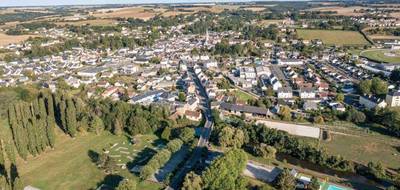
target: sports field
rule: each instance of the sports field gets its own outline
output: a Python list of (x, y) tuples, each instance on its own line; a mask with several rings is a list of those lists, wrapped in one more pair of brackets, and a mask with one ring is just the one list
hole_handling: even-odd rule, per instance
[(361, 52), (360, 55), (372, 60), (379, 62), (394, 63), (400, 63), (400, 50), (379, 49), (378, 49), (369, 49), (371, 50), (366, 50)]
[(331, 30), (313, 30), (301, 29), (297, 29), (297, 33), (300, 39), (301, 38), (307, 40), (311, 40), (318, 39), (322, 40), (323, 43), (329, 45), (356, 45), (356, 46), (369, 44), (369, 43), (359, 32), (353, 31)]

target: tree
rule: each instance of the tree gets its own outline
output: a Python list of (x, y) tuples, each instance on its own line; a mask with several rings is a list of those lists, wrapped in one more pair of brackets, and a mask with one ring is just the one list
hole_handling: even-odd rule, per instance
[(233, 128), (226, 126), (228, 127), (224, 127), (220, 132), (218, 138), (219, 144), (224, 147), (234, 147), (239, 148), (243, 145), (244, 141), (244, 134), (242, 130)]
[(147, 164), (141, 168), (140, 173), (139, 175), (142, 180), (146, 180), (147, 179), (153, 174), (156, 169), (151, 165), (149, 164)]
[(320, 189), (320, 185), (317, 178), (313, 176), (311, 179), (310, 183), (308, 185), (307, 189), (310, 190), (318, 190)]
[(273, 146), (271, 146), (267, 145), (263, 143), (261, 144), (260, 145), (255, 147), (255, 152), (257, 156), (261, 156), (266, 159), (274, 159), (277, 151)]
[(342, 102), (343, 102), (345, 97), (344, 98), (344, 94), (340, 93), (337, 94), (335, 99), (337, 100), (335, 101)]
[(123, 131), (123, 127), (121, 123), (118, 119), (116, 119), (114, 125), (113, 133), (118, 136), (122, 135)]
[(183, 142), (187, 143), (194, 139), (195, 131), (193, 128), (188, 127), (184, 127), (184, 128), (180, 130), (179, 137)]
[(118, 186), (117, 186), (116, 190), (134, 190), (138, 189), (136, 187), (137, 185), (135, 180), (129, 179), (125, 179), (121, 181), (120, 182)]
[(72, 99), (71, 98), (67, 98), (66, 101), (66, 120), (67, 132), (73, 137), (75, 137), (77, 132), (77, 128), (76, 109)]
[(289, 121), (291, 120), (291, 109), (287, 106), (282, 106), (279, 111), (279, 114), (282, 120)]
[(232, 149), (228, 151), (223, 155), (217, 158), (211, 164), (202, 175), (203, 189), (213, 190), (226, 189), (240, 189), (244, 186), (246, 182), (240, 179), (240, 175), (245, 167), (247, 162), (247, 155), (243, 150), (239, 149)]
[(165, 140), (169, 140), (171, 135), (171, 128), (169, 127), (165, 127), (162, 133), (161, 134), (161, 138)]
[(352, 122), (357, 123), (361, 123), (365, 121), (366, 117), (364, 113), (355, 109), (356, 108), (352, 108), (348, 110), (345, 114), (346, 120)]
[(91, 119), (89, 125), (89, 132), (95, 132), (97, 135), (101, 133), (104, 129), (104, 124), (100, 117), (96, 116), (98, 115), (93, 114), (91, 117)]
[(182, 190), (202, 190), (202, 181), (201, 176), (200, 176), (196, 174), (192, 171), (186, 175), (183, 183)]
[(360, 81), (360, 82), (358, 86), (358, 88), (361, 94), (371, 94), (371, 84), (372, 86), (371, 80), (364, 80)]
[(387, 94), (388, 90), (388, 86), (386, 82), (383, 80), (377, 77), (374, 77), (371, 81), (371, 90), (374, 94), (379, 95), (383, 95)]
[(181, 102), (185, 102), (186, 100), (186, 96), (184, 92), (179, 92), (178, 96), (178, 100)]
[(318, 116), (314, 117), (313, 121), (314, 119), (314, 123), (319, 124), (323, 124), (324, 122), (324, 118), (321, 116)]
[(295, 189), (296, 182), (295, 181), (295, 177), (290, 173), (289, 169), (285, 168), (278, 176), (276, 181), (276, 185), (279, 190), (290, 190)]

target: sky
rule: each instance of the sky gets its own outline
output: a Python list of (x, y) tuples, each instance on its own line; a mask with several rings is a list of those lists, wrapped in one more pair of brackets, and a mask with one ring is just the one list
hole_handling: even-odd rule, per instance
[(96, 4), (135, 4), (158, 3), (185, 3), (208, 2), (242, 2), (255, 1), (253, 0), (0, 0), (0, 7), (11, 6), (33, 6), (56, 5), (74, 5), (91, 4), (89, 5)]

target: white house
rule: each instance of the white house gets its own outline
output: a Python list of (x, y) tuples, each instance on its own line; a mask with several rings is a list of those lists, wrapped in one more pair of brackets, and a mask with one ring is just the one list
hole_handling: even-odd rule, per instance
[(289, 87), (285, 87), (287, 88), (279, 88), (277, 93), (277, 97), (280, 99), (289, 99), (293, 97), (293, 92), (291, 88)]
[(298, 59), (278, 59), (277, 62), (279, 65), (302, 65), (305, 63), (302, 60)]
[(300, 88), (299, 93), (301, 99), (312, 99), (316, 97), (316, 93), (314, 89), (312, 88)]
[(400, 106), (400, 91), (392, 91), (394, 92), (389, 92), (386, 96), (386, 100), (387, 106), (392, 107), (396, 107)]

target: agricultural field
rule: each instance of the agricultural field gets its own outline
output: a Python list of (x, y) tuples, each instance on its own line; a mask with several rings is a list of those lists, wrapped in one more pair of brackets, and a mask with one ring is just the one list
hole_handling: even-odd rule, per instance
[(215, 13), (219, 13), (225, 10), (225, 9), (230, 10), (238, 9), (240, 6), (232, 5), (217, 5), (215, 6), (197, 6), (181, 8), (176, 8), (172, 9), (162, 8), (137, 7), (133, 7), (114, 9), (101, 9), (96, 11), (92, 16), (103, 18), (115, 18), (119, 17), (126, 18), (131, 18), (129, 17), (147, 20), (157, 15), (166, 16), (164, 17), (173, 16), (184, 14), (192, 14), (196, 13), (200, 11), (207, 11)]
[(2, 33), (0, 33), (0, 46), (4, 46), (8, 45), (12, 43), (18, 43), (22, 42), (26, 40), (30, 37), (35, 37), (35, 35), (9, 35)]
[(297, 33), (299, 37), (308, 40), (318, 39), (322, 40), (323, 43), (329, 45), (366, 45), (370, 43), (358, 32), (353, 31), (331, 30), (313, 30), (301, 29), (297, 29)]
[(367, 58), (378, 62), (395, 63), (400, 63), (400, 50), (379, 49), (369, 49), (371, 50), (367, 50), (360, 52), (360, 56), (366, 57)]
[(90, 20), (74, 21), (70, 21), (56, 22), (54, 23), (61, 26), (66, 25), (72, 25), (79, 26), (86, 25), (99, 26), (108, 25), (112, 25), (116, 24), (116, 21), (112, 19), (93, 19), (95, 20)]
[[(60, 132), (57, 135), (55, 150), (49, 150), (42, 154), (36, 157), (30, 157), (27, 161), (19, 160), (18, 165), (19, 172), (23, 179), (26, 185), (31, 185), (44, 190), (59, 189), (96, 189), (101, 183), (106, 183), (110, 186), (115, 187), (122, 178), (125, 177), (133, 179), (138, 178), (127, 170), (122, 170), (118, 173), (114, 175), (107, 175), (96, 166), (93, 160), (96, 154), (117, 143), (121, 145), (124, 141), (126, 146), (130, 143), (126, 137), (120, 137), (107, 133), (99, 135), (91, 134), (84, 134), (73, 139)], [(152, 143), (156, 141), (157, 137), (145, 135), (137, 138), (137, 143), (132, 146), (130, 150), (134, 153), (134, 150), (139, 152), (147, 148), (153, 148)], [(158, 184), (145, 181), (138, 184), (138, 189), (161, 189), (162, 187)], [(146, 150), (145, 153), (150, 152)]]
[(92, 14), (92, 16), (103, 18), (119, 18), (117, 17), (126, 18), (135, 18), (142, 19), (146, 20), (151, 18), (160, 13), (164, 12), (164, 9), (155, 9), (140, 7), (127, 7), (129, 8), (109, 9), (102, 9), (97, 11)]
[(354, 6), (349, 7), (335, 6), (329, 6), (325, 7), (318, 7), (305, 10), (308, 11), (318, 11), (325, 12), (330, 11), (334, 11), (338, 12), (334, 15), (352, 16), (361, 16), (365, 14), (366, 13), (358, 13), (353, 11), (356, 10), (365, 9), (368, 7)]

